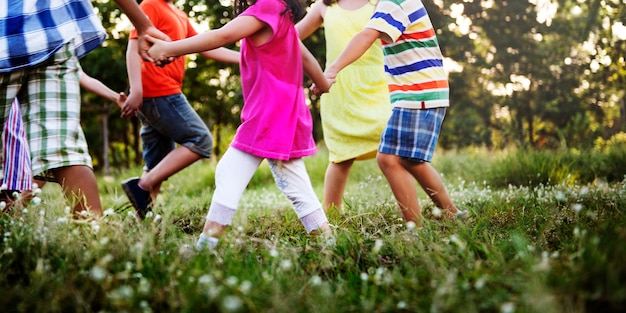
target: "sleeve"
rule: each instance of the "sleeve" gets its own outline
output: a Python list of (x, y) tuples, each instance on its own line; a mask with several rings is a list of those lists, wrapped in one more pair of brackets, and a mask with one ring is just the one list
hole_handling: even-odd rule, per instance
[(275, 34), (279, 24), (279, 19), (281, 14), (285, 9), (286, 5), (284, 2), (275, 0), (259, 0), (239, 15), (252, 16), (269, 25), (272, 29)]
[(372, 16), (366, 25), (365, 28), (375, 29), (383, 34), (387, 41), (394, 42), (400, 37), (410, 23), (409, 18), (403, 8), (396, 1), (384, 0), (380, 0)]

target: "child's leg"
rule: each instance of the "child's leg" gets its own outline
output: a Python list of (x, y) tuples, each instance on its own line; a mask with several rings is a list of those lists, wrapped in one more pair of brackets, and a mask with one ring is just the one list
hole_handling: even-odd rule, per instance
[(302, 222), (308, 233), (313, 233), (321, 232), (327, 235), (332, 235), (328, 224), (328, 220), (320, 202), (314, 190), (306, 169), (305, 162), (301, 159), (294, 159), (287, 161), (267, 160), (275, 180), (276, 184), (292, 203), (294, 209), (298, 217)]
[(452, 218), (458, 211), (448, 194), (440, 175), (429, 163), (425, 162), (418, 163), (407, 160), (403, 160), (401, 161), (404, 166), (417, 180), (420, 185), (436, 205), (443, 210), (444, 210), (447, 217)]
[(350, 170), (355, 160), (353, 159), (338, 163), (331, 162), (329, 163), (325, 174), (324, 185), (324, 208), (327, 212), (331, 207), (335, 207), (336, 209), (340, 209), (342, 205), (345, 188)]
[(231, 222), (240, 200), (246, 187), (263, 159), (249, 154), (233, 148), (228, 148), (216, 166), (215, 179), (216, 189), (214, 193), (204, 227), (203, 234), (217, 238), (220, 236), (226, 228)]
[(414, 179), (402, 164), (399, 156), (378, 152), (377, 157), (377, 162), (381, 170), (385, 176), (398, 203), (405, 221), (410, 221), (415, 222), (418, 226), (421, 225), (422, 215), (418, 200), (417, 193), (414, 183)]
[(142, 189), (155, 192), (152, 196), (154, 200), (158, 192), (163, 181), (197, 161), (203, 158), (202, 156), (184, 146), (179, 146), (169, 153), (153, 168), (143, 174), (139, 182), (139, 185)]

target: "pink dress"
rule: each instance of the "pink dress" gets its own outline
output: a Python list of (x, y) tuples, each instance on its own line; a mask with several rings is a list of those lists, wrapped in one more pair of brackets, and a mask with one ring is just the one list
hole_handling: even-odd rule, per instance
[(244, 105), (241, 115), (241, 122), (231, 146), (237, 149), (259, 157), (281, 160), (287, 160), (315, 154), (316, 149), (312, 134), (312, 118), (305, 101), (303, 86), (303, 71), (301, 54), (297, 32), (291, 19), (291, 13), (284, 13), (287, 4), (280, 0), (259, 0), (240, 15), (253, 16), (271, 27), (273, 34), (267, 42), (257, 46), (248, 38), (242, 39), (240, 67)]

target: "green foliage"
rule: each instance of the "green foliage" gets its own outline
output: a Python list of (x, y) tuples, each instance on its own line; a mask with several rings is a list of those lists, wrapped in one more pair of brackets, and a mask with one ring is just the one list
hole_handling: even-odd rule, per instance
[[(233, 223), (215, 251), (194, 251), (192, 247), (202, 227), (213, 189), (214, 160), (201, 161), (165, 182), (154, 213), (142, 222), (137, 222), (120, 187), (120, 180), (141, 172), (141, 168), (118, 172), (99, 180), (106, 216), (98, 220), (72, 220), (56, 185), (48, 184), (40, 195), (42, 201), (0, 216), (0, 287), (3, 291), (0, 307), (5, 312), (151, 312), (164, 311), (269, 312), (367, 312), (619, 312), (626, 304), (626, 269), (624, 265), (626, 232), (626, 181), (522, 186), (494, 187), (492, 181), (462, 180), (467, 175), (475, 176), (507, 158), (506, 154), (495, 155), (485, 150), (476, 149), (440, 155), (435, 166), (446, 170), (445, 181), (458, 176), (458, 181), (446, 183), (450, 194), (460, 208), (471, 210), (468, 221), (444, 221), (437, 218), (429, 200), (422, 199), (426, 219), (423, 229), (411, 229), (404, 224), (385, 180), (372, 161), (357, 162), (348, 185), (344, 209), (329, 216), (336, 239), (335, 246), (327, 246), (324, 241), (307, 235), (286, 199), (271, 182), (271, 175), (263, 167), (245, 193)], [(324, 174), (326, 154), (305, 159), (312, 179), (317, 185)], [(547, 164), (556, 164), (556, 155), (542, 154), (533, 158)], [(518, 153), (512, 152), (509, 159), (525, 161)]]

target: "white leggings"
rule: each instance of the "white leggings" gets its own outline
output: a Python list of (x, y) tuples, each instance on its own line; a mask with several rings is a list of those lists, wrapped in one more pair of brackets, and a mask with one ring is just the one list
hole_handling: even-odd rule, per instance
[[(230, 225), (244, 191), (263, 159), (230, 147), (227, 150), (217, 165), (215, 176), (216, 187), (206, 220), (225, 225)], [(287, 197), (291, 202), (296, 213), (308, 232), (318, 229), (328, 221), (320, 202), (313, 188), (304, 163), (303, 159), (294, 159), (286, 161), (267, 159), (273, 176), (277, 186)]]

